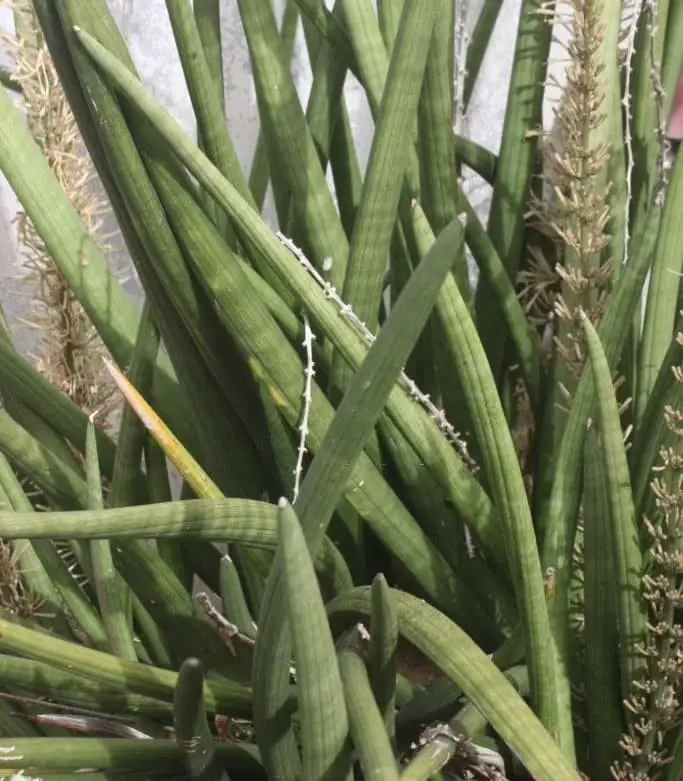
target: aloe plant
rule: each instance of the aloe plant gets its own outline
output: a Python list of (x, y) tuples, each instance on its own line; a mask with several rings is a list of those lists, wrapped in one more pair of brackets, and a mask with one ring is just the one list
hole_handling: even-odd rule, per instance
[[(4, 323), (0, 343), (0, 769), (3, 774), (58, 778), (224, 779), (487, 778), (678, 780), (683, 761), (680, 599), (681, 351), (678, 275), (682, 201), (680, 3), (644, 3), (631, 15), (606, 0), (574, 0), (556, 13), (522, 2), (501, 150), (496, 155), (461, 135), (462, 123), (501, 2), (485, 0), (467, 52), (462, 9), (451, 2), (337, 2), (287, 0), (280, 28), (269, 0), (238, 1), (262, 123), (252, 169), (241, 169), (227, 122), (218, 0), (167, 0), (167, 11), (197, 122), (197, 140), (186, 135), (142, 82), (105, 1), (32, 1), (31, 8), (73, 116), (145, 291), (144, 308), (138, 311), (8, 95), (29, 76), (0, 71), (0, 167), (64, 286), (108, 354), (98, 376), (112, 382), (125, 408), (115, 431), (77, 395), (69, 396), (16, 351)], [(566, 84), (551, 129), (540, 129), (553, 27), (568, 28)], [(374, 122), (370, 159), (362, 172), (342, 87), (349, 72), (362, 84)], [(299, 18), (314, 77), (308, 103), (300, 103), (289, 66)], [(492, 185), (491, 216), (482, 222), (460, 178), (466, 166)], [(261, 214), (268, 183), (276, 204), (276, 229)], [(183, 480), (179, 496), (171, 489), (170, 468)], [(478, 266), (479, 283), (471, 287), (468, 262)]]

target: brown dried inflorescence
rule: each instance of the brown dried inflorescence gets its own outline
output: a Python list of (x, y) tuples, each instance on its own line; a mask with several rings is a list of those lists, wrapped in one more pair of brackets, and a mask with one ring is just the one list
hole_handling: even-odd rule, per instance
[[(683, 605), (683, 556), (681, 552), (683, 537), (683, 429), (681, 411), (668, 405), (663, 412), (667, 433), (660, 451), (651, 486), (650, 517), (643, 518), (644, 530), (648, 538), (647, 569), (642, 578), (642, 594), (648, 606), (649, 620), (649, 645), (641, 650), (647, 661), (647, 674), (644, 680), (632, 681), (632, 695), (625, 704), (632, 717), (628, 730), (621, 740), (622, 759), (612, 770), (617, 781), (635, 781), (658, 778), (670, 759), (667, 748), (667, 739), (683, 722), (680, 694), (683, 684), (683, 625), (680, 620), (680, 610)], [(683, 367), (674, 367), (673, 374), (677, 384), (683, 382)]]
[(544, 194), (532, 198), (528, 216), (534, 228), (547, 240), (543, 248), (530, 248), (530, 259), (520, 274), (521, 297), (533, 323), (543, 324), (551, 320), (553, 313), (559, 320), (561, 329), (554, 342), (574, 375), (579, 376), (584, 360), (583, 335), (578, 313), (582, 308), (594, 324), (600, 321), (603, 311), (606, 286), (611, 276), (611, 263), (604, 257), (611, 238), (608, 229), (610, 214), (608, 200), (610, 185), (605, 174), (610, 152), (610, 145), (602, 142), (596, 132), (605, 120), (603, 108), (604, 92), (602, 73), (604, 68), (600, 48), (604, 34), (600, 0), (571, 0), (567, 15), (554, 15), (558, 24), (568, 29), (566, 81), (558, 105), (554, 110), (555, 128), (544, 140)]
[[(102, 357), (106, 351), (84, 310), (66, 283), (27, 214), (19, 211), (17, 222), (20, 251), (20, 275), (35, 289), (30, 314), (22, 322), (39, 333), (37, 354), (33, 356), (39, 370), (88, 414), (99, 411), (98, 421), (106, 426), (115, 404), (114, 386), (102, 369)], [(4, 40), (15, 61), (11, 76), (21, 87), (21, 102), (31, 134), (42, 150), (60, 184), (93, 236), (104, 241), (102, 217), (105, 205), (93, 185), (93, 169), (30, 4), (9, 2), (15, 13), (16, 35)]]

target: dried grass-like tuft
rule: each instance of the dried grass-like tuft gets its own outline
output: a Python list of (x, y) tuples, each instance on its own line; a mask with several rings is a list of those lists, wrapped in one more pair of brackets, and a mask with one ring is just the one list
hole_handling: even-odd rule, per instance
[(0, 540), (0, 607), (12, 614), (27, 619), (35, 618), (41, 615), (39, 611), (43, 601), (27, 589), (22, 576), (18, 552), (14, 546), (4, 540)]
[[(625, 705), (631, 717), (628, 728), (620, 743), (622, 757), (612, 770), (616, 781), (637, 781), (643, 778), (658, 778), (670, 761), (671, 735), (683, 725), (681, 694), (683, 683), (683, 624), (680, 617), (680, 609), (683, 605), (683, 556), (681, 552), (683, 537), (683, 459), (681, 448), (683, 433), (683, 411), (668, 405), (663, 412), (668, 433), (659, 453), (659, 460), (653, 471), (653, 479), (650, 487), (652, 512), (643, 521), (649, 544), (646, 561), (647, 567), (642, 579), (642, 594), (648, 605), (650, 638), (648, 647), (640, 649), (647, 662), (646, 679), (632, 681), (632, 693)], [(673, 373), (677, 383), (683, 382), (683, 366), (676, 366)], [(678, 334), (679, 344), (683, 339), (683, 334)]]
[(544, 140), (543, 194), (532, 198), (528, 216), (532, 225), (549, 240), (544, 250), (535, 250), (530, 262), (520, 274), (521, 296), (533, 322), (548, 323), (554, 314), (559, 322), (557, 346), (572, 374), (578, 377), (584, 362), (583, 337), (578, 318), (578, 309), (583, 309), (595, 324), (601, 319), (604, 302), (605, 288), (611, 277), (611, 263), (604, 256), (611, 240), (608, 230), (610, 215), (608, 201), (610, 185), (605, 174), (611, 147), (597, 138), (596, 133), (606, 118), (603, 107), (604, 95), (601, 43), (604, 35), (601, 0), (568, 0), (566, 13), (556, 9), (556, 23), (568, 31), (566, 83), (554, 112), (555, 128)]
[[(110, 427), (118, 407), (114, 386), (102, 366), (102, 358), (107, 352), (82, 307), (66, 283), (29, 218), (24, 212), (19, 212), (16, 219), (19, 243), (19, 277), (35, 289), (29, 314), (20, 322), (38, 332), (38, 346), (32, 357), (41, 372), (88, 414), (97, 412), (102, 427)], [(5, 44), (15, 62), (11, 75), (21, 86), (21, 101), (32, 136), (39, 145), (65, 192), (100, 245), (107, 243), (109, 237), (104, 234), (102, 218), (106, 205), (97, 192), (93, 169), (30, 4), (10, 1), (5, 3), (14, 9), (16, 36), (5, 36)]]

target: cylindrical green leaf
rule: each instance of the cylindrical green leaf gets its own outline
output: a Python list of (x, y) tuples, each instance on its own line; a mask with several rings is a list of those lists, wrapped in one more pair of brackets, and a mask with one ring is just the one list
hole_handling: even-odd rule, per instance
[(308, 548), (307, 542), (293, 508), (284, 498), (279, 503), (278, 526), (283, 579), (290, 629), (293, 643), (301, 724), (302, 781), (316, 781), (321, 778), (333, 779), (345, 779), (351, 768), (351, 756), (348, 721), (343, 689), (332, 637)]
[(48, 698), (56, 703), (114, 714), (128, 715), (135, 714), (162, 720), (167, 719), (172, 713), (170, 700), (161, 700), (132, 693), (126, 687), (125, 681), (121, 681), (119, 686), (106, 685), (95, 679), (84, 677), (79, 670), (62, 668), (46, 663), (10, 655), (0, 654), (0, 683), (5, 687), (13, 687), (35, 698)]
[(584, 469), (584, 573), (585, 650), (584, 655), (586, 683), (589, 695), (586, 699), (591, 773), (598, 777), (608, 777), (612, 764), (618, 759), (618, 746), (623, 727), (620, 703), (617, 600), (618, 586), (614, 573), (613, 551), (610, 516), (611, 510), (608, 494), (608, 485), (604, 460), (597, 433), (594, 427), (587, 435)]
[[(70, 671), (77, 669), (81, 675), (114, 688), (171, 702), (178, 676), (173, 672), (119, 659), (108, 654), (29, 629), (4, 617), (0, 621), (0, 647), (4, 652), (24, 656)], [(237, 717), (251, 715), (251, 691), (241, 684), (224, 681), (209, 680), (205, 684), (205, 698), (209, 709), (230, 713)]]
[[(298, 224), (303, 232), (318, 267), (322, 267), (324, 259), (331, 256), (334, 260), (330, 280), (339, 287), (343, 281), (347, 260), (348, 244), (311, 137), (288, 64), (284, 58), (273, 10), (269, 0), (238, 0), (238, 6), (249, 50), (253, 74), (260, 106), (264, 132), (270, 137), (269, 149), (277, 150), (277, 160), (289, 186)], [(271, 155), (271, 168), (275, 163)]]
[[(129, 406), (125, 405), (122, 411), (110, 498), (111, 506), (123, 506), (136, 503), (135, 479), (139, 473), (143, 449), (146, 437), (144, 426)], [(150, 305), (146, 300), (143, 307), (131, 363), (128, 369), (128, 377), (144, 396), (148, 397), (152, 389), (159, 346), (159, 333), (154, 322)]]
[[(135, 538), (173, 538), (192, 537), (205, 540), (242, 543), (255, 547), (272, 550), (277, 544), (276, 510), (274, 506), (258, 501), (219, 498), (214, 500), (195, 500), (177, 501), (137, 507), (109, 509), (99, 512), (80, 511), (74, 512), (26, 513), (0, 512), (0, 523), (4, 537), (12, 539), (24, 537), (29, 533), (35, 540), (62, 536), (74, 539)], [(316, 565), (322, 577), (328, 578), (337, 594), (350, 583), (347, 567), (333, 544), (325, 537), (316, 559)], [(221, 557), (216, 550), (216, 559)]]
[[(533, 776), (540, 781), (576, 781), (577, 770), (504, 675), (470, 638), (453, 623), (429, 605), (417, 598), (394, 589), (401, 634), (458, 684), (467, 697), (489, 722), (494, 730), (509, 744)], [(367, 615), (370, 610), (370, 588), (362, 587), (335, 599), (326, 607), (334, 628), (338, 623), (347, 625), (358, 620), (358, 615)]]
[[(108, 539), (90, 541), (94, 583), (100, 610), (108, 638), (109, 648), (115, 655), (130, 661), (137, 661), (137, 655), (131, 625), (131, 597), (127, 585), (119, 575), (114, 565), (110, 543)], [(90, 421), (86, 437), (86, 474), (90, 511), (103, 510), (104, 504), (94, 424)]]
[(375, 778), (385, 781), (399, 781), (398, 764), (392, 748), (392, 742), (382, 715), (375, 700), (362, 653), (357, 646), (358, 640), (358, 629), (352, 629), (347, 637), (341, 639), (337, 653), (339, 668), (343, 686), (348, 715), (351, 738), (366, 779)]
[(0, 412), (0, 449), (24, 474), (32, 479), (58, 506), (70, 508), (87, 506), (86, 484), (81, 471), (76, 468), (72, 461), (65, 462), (39, 442), (20, 426), (5, 412)]
[[(524, 0), (521, 6), (515, 42), (515, 51), (488, 225), (488, 232), (511, 280), (514, 280), (521, 260), (525, 229), (525, 215), (538, 142), (533, 134), (542, 123), (542, 108), (553, 26), (548, 23), (544, 14), (538, 12), (537, 0)], [(506, 339), (501, 338), (501, 318), (497, 312), (492, 291), (486, 282), (478, 286), (476, 297), (476, 318), (480, 336), (490, 362), (494, 378), (499, 379)]]
[(678, 278), (683, 268), (683, 254), (679, 251), (683, 240), (683, 223), (680, 206), (683, 196), (683, 154), (677, 156), (668, 186), (652, 264), (651, 279), (649, 284), (641, 348), (639, 352), (638, 392), (636, 409), (639, 419), (644, 413), (646, 404), (671, 341), (679, 311), (678, 285), (671, 283)]
[[(222, 204), (239, 226), (245, 241), (256, 249), (253, 257), (269, 264), (278, 276), (315, 314), (316, 319), (325, 324), (325, 333), (353, 367), (359, 366), (366, 352), (358, 336), (293, 257), (262, 224), (258, 217), (239, 197), (230, 185), (186, 137), (180, 128), (138, 82), (93, 38), (82, 32), (78, 35), (88, 52), (138, 107), (148, 115), (186, 165)], [(506, 564), (500, 536), (489, 500), (429, 415), (415, 406), (404, 389), (394, 389), (389, 397), (388, 410), (397, 425), (448, 492), (455, 506), (484, 545), (486, 553), (505, 572)]]
[(484, 0), (466, 50), (466, 62), (464, 67), (465, 79), (463, 90), (463, 111), (465, 111), (470, 101), (485, 54), (502, 5), (502, 0)]
[[(436, 9), (433, 0), (417, 0), (405, 4), (384, 90), (353, 235), (344, 285), (344, 299), (373, 333), (377, 330), (382, 283), (405, 172), (405, 159), (412, 142), (414, 125), (434, 23)], [(456, 215), (453, 208), (451, 219)]]
[(227, 553), (220, 560), (220, 592), (225, 616), (238, 627), (239, 631), (247, 637), (256, 638), (256, 625), (253, 620), (244, 596), (239, 579), (239, 575), (234, 563)]
[[(130, 778), (128, 772), (143, 768), (164, 771), (164, 776), (182, 769), (183, 751), (173, 741), (165, 739), (149, 740), (110, 738), (43, 738), (36, 740), (31, 738), (5, 739), (0, 740), (0, 768), (18, 771), (26, 767), (53, 770), (77, 771), (87, 767), (126, 773), (125, 778)], [(224, 742), (218, 747), (218, 751), (226, 766), (245, 776), (255, 773), (260, 776), (263, 772), (257, 752), (253, 746), (232, 742)]]
[(647, 660), (642, 653), (647, 644), (647, 613), (641, 591), (643, 564), (628, 466), (617, 401), (608, 362), (597, 332), (584, 313), (583, 323), (592, 370), (598, 411), (601, 451), (605, 471), (615, 577), (617, 585), (617, 603), (619, 622), (619, 648), (621, 672), (621, 697), (627, 699), (632, 691), (632, 685), (647, 670)]
[[(20, 119), (5, 91), (0, 89), (0, 168), (41, 236), (58, 266), (113, 356), (124, 364), (129, 359), (133, 347), (138, 316), (118, 280), (59, 185), (47, 162)], [(160, 380), (172, 409), (171, 399), (178, 398), (178, 386), (168, 361), (162, 357), (160, 361)]]
[[(55, 587), (75, 625), (95, 647), (103, 650), (108, 648), (107, 635), (100, 616), (79, 584), (72, 575), (68, 566), (58, 553), (52, 540), (36, 540), (32, 541), (26, 552), (24, 562), (28, 565), (32, 564), (31, 550), (36, 555), (40, 566), (34, 576), (36, 585), (41, 584), (41, 572), (43, 568)], [(0, 456), (0, 487), (13, 507), (23, 514), (28, 522), (26, 532), (21, 537), (31, 537), (31, 521), (39, 519), (41, 514), (35, 512), (19, 481), (4, 456)], [(56, 627), (64, 628), (63, 618), (64, 609), (60, 601), (56, 605)], [(33, 580), (29, 572), (27, 584)], [(38, 593), (41, 597), (46, 584)], [(57, 532), (52, 537), (64, 536)]]
[(396, 676), (396, 658), (398, 635), (398, 621), (392, 593), (383, 575), (379, 574), (374, 580), (371, 588), (372, 610), (370, 625), (370, 642), (368, 652), (368, 670), (374, 696), (384, 721), (386, 731), (393, 741), (395, 734), (395, 698)]
[(186, 764), (190, 777), (195, 781), (212, 781), (221, 777), (221, 772), (216, 763), (216, 745), (208, 725), (208, 717), (203, 695), (204, 674), (201, 662), (195, 658), (187, 658), (179, 670), (174, 703), (174, 716), (176, 743), (184, 751)]

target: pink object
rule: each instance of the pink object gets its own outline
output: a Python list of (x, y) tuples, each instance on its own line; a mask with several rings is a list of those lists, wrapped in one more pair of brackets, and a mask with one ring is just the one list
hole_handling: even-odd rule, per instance
[(674, 95), (671, 111), (668, 119), (666, 132), (668, 137), (673, 141), (679, 141), (683, 140), (683, 66), (680, 71)]

